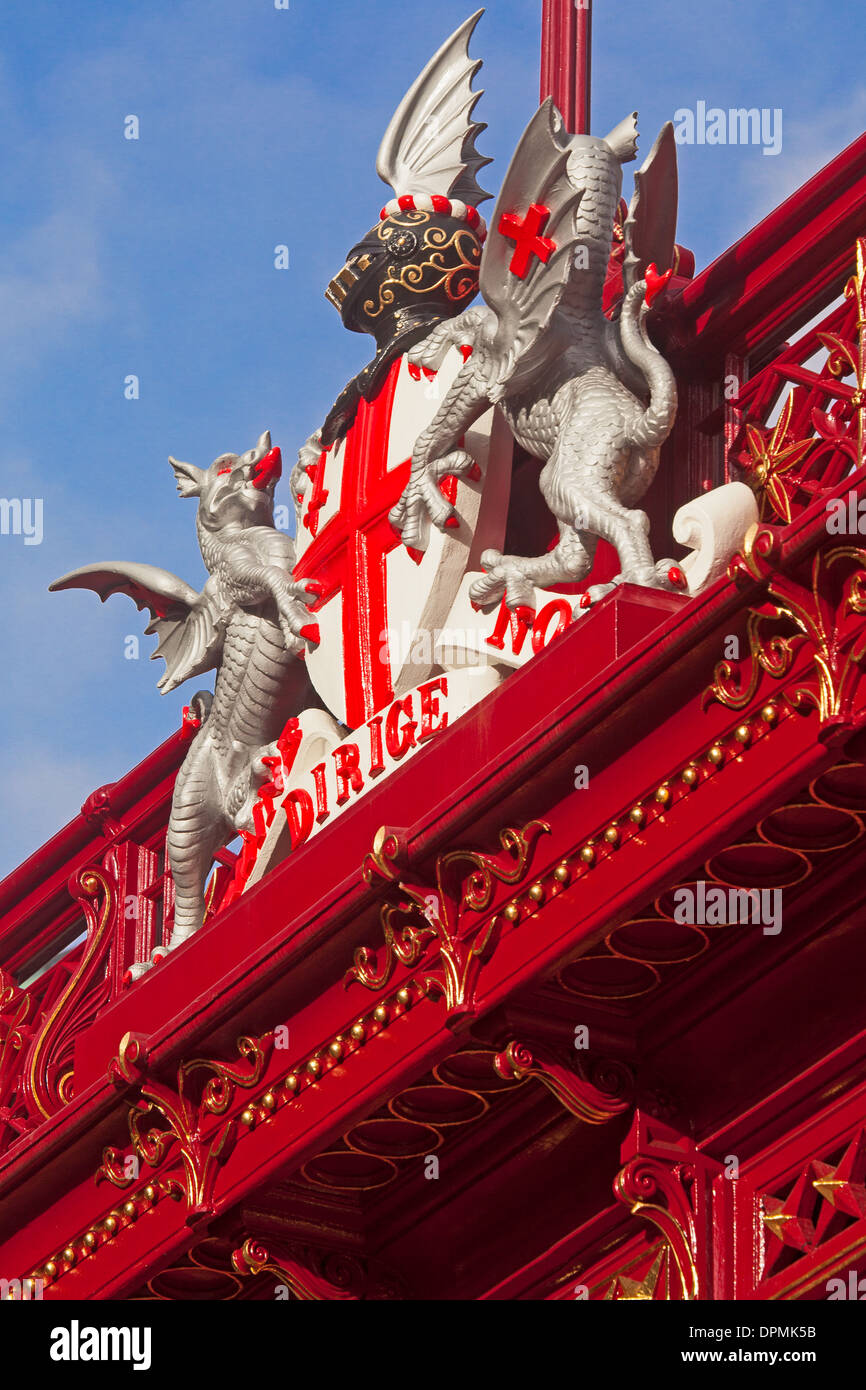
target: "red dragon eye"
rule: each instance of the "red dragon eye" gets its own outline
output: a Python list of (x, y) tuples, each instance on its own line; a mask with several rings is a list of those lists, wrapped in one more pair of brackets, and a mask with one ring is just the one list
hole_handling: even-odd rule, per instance
[(227, 467), (220, 470), (218, 470), (218, 476), (225, 474), (230, 474), (232, 471), (231, 467)]

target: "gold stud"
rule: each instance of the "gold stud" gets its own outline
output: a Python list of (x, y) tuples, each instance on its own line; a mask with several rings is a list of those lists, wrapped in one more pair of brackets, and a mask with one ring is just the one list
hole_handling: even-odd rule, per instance
[(251, 1108), (246, 1108), (241, 1114), (240, 1119), (242, 1124), (248, 1127), (252, 1127), (255, 1122), (255, 1115)]
[(535, 903), (539, 904), (544, 901), (545, 891), (542, 882), (536, 882), (529, 888), (529, 896)]
[(635, 825), (640, 826), (645, 822), (645, 814), (644, 809), (640, 806), (636, 804), (629, 813), (629, 818)]
[(361, 1022), (354, 1024), (351, 1030), (351, 1037), (359, 1043), (363, 1043), (366, 1037), (365, 1028)]
[(307, 1070), (312, 1076), (317, 1077), (321, 1074), (322, 1066), (320, 1059), (313, 1057), (307, 1063)]
[(67, 1246), (63, 1252), (63, 1259), (68, 1263), (75, 1263), (76, 1257), (76, 1252), (73, 1246)]
[(53, 1279), (57, 1276), (58, 1267), (54, 1261), (48, 1261), (45, 1266), (45, 1274), (49, 1279)]
[(607, 828), (604, 833), (604, 838), (607, 843), (611, 845), (616, 845), (619, 841), (619, 831), (617, 827), (612, 825)]
[(770, 724), (774, 723), (778, 716), (778, 711), (776, 707), (773, 703), (768, 703), (761, 711), (761, 718), (765, 723)]
[(262, 1105), (267, 1111), (272, 1111), (276, 1108), (277, 1102), (276, 1097), (273, 1092), (269, 1091), (262, 1098)]
[(113, 1215), (109, 1215), (105, 1220), (103, 1224), (105, 1230), (109, 1236), (112, 1236), (116, 1231), (118, 1227), (118, 1219)]
[(663, 805), (667, 804), (670, 800), (671, 794), (670, 787), (666, 784), (662, 784), (657, 789), (655, 793), (655, 799)]
[(748, 725), (744, 724), (736, 728), (734, 735), (736, 741), (743, 745), (747, 744), (750, 740), (751, 736), (751, 731)]
[(512, 923), (516, 922), (520, 916), (520, 911), (519, 906), (513, 902), (507, 905), (504, 909), (503, 915)]
[(84, 1243), (89, 1249), (93, 1249), (97, 1243), (97, 1238), (94, 1231), (90, 1230), (84, 1234)]
[(157, 1197), (157, 1190), (151, 1183), (144, 1188), (144, 1196), (151, 1202), (155, 1201)]
[(692, 786), (697, 782), (699, 775), (698, 769), (693, 765), (689, 765), (682, 771), (682, 780), (687, 786)]
[(343, 1049), (343, 1044), (341, 1039), (337, 1037), (329, 1046), (329, 1052), (334, 1059), (338, 1060), (342, 1057)]
[(717, 766), (723, 762), (724, 758), (724, 751), (720, 745), (715, 744), (708, 750), (707, 757), (712, 763)]
[(566, 862), (561, 862), (554, 871), (554, 877), (557, 882), (561, 884), (567, 884), (570, 880), (570, 869)]
[(580, 857), (583, 862), (588, 865), (592, 865), (595, 860), (595, 851), (592, 845), (585, 845), (580, 851)]
[(405, 1008), (409, 1007), (411, 1003), (411, 996), (409, 990), (403, 986), (398, 992), (396, 997), (401, 1006)]
[(285, 1087), (289, 1092), (293, 1092), (297, 1091), (299, 1084), (299, 1077), (293, 1073), (288, 1075), (285, 1081)]
[(381, 1024), (385, 1024), (388, 1020), (388, 1013), (387, 1008), (383, 1005), (379, 1005), (374, 1011), (374, 1019)]

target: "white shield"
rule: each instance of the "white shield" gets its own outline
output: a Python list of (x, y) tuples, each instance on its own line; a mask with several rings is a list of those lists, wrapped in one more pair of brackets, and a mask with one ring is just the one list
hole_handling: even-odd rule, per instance
[(423, 682), (436, 664), (435, 647), (467, 568), (476, 568), (482, 548), (502, 545), (507, 507), (512, 443), (507, 427), (489, 411), (467, 433), (464, 445), (479, 467), (478, 479), (446, 480), (442, 486), (455, 508), (459, 525), (443, 532), (432, 526), (424, 555), (408, 552), (387, 518), (406, 484), (415, 439), (431, 421), (463, 362), (460, 350), (451, 347), (437, 373), (410, 367), (405, 355), (396, 361), (374, 402), (362, 402), (348, 436), (320, 456), (304, 494), (298, 522), (296, 577), (314, 579), (324, 585), (324, 596), (314, 612), (321, 639), (306, 655), (311, 680), (328, 708), (343, 723), (354, 729), (403, 693)]

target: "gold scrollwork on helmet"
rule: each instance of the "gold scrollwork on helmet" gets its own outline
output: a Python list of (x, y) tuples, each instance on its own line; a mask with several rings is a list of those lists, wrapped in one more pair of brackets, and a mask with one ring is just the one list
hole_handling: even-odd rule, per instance
[[(377, 301), (370, 297), (363, 305), (363, 313), (373, 320), (395, 302), (398, 290), (419, 295), (428, 295), (443, 289), (449, 300), (456, 304), (473, 296), (477, 290), (481, 248), (478, 238), (470, 228), (462, 226), (453, 231), (435, 225), (426, 227), (421, 250), (423, 258), (406, 265), (389, 264), (386, 279), (379, 285)], [(401, 215), (407, 222), (422, 223), (430, 220), (430, 213), (408, 211)], [(393, 224), (381, 223), (379, 231), (380, 239), (386, 243), (399, 227), (395, 220)]]

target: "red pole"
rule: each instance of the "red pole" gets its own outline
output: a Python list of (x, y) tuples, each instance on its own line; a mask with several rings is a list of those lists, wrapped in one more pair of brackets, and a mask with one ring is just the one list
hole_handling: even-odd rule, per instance
[(592, 0), (583, 0), (583, 3), (576, 7), (577, 25), (576, 125), (575, 133), (590, 134), (591, 104), (591, 96)]
[(550, 95), (561, 112), (568, 130), (580, 134), (589, 133), (590, 121), (591, 68), (591, 34), (592, 0), (543, 0), (540, 97), (543, 102)]

